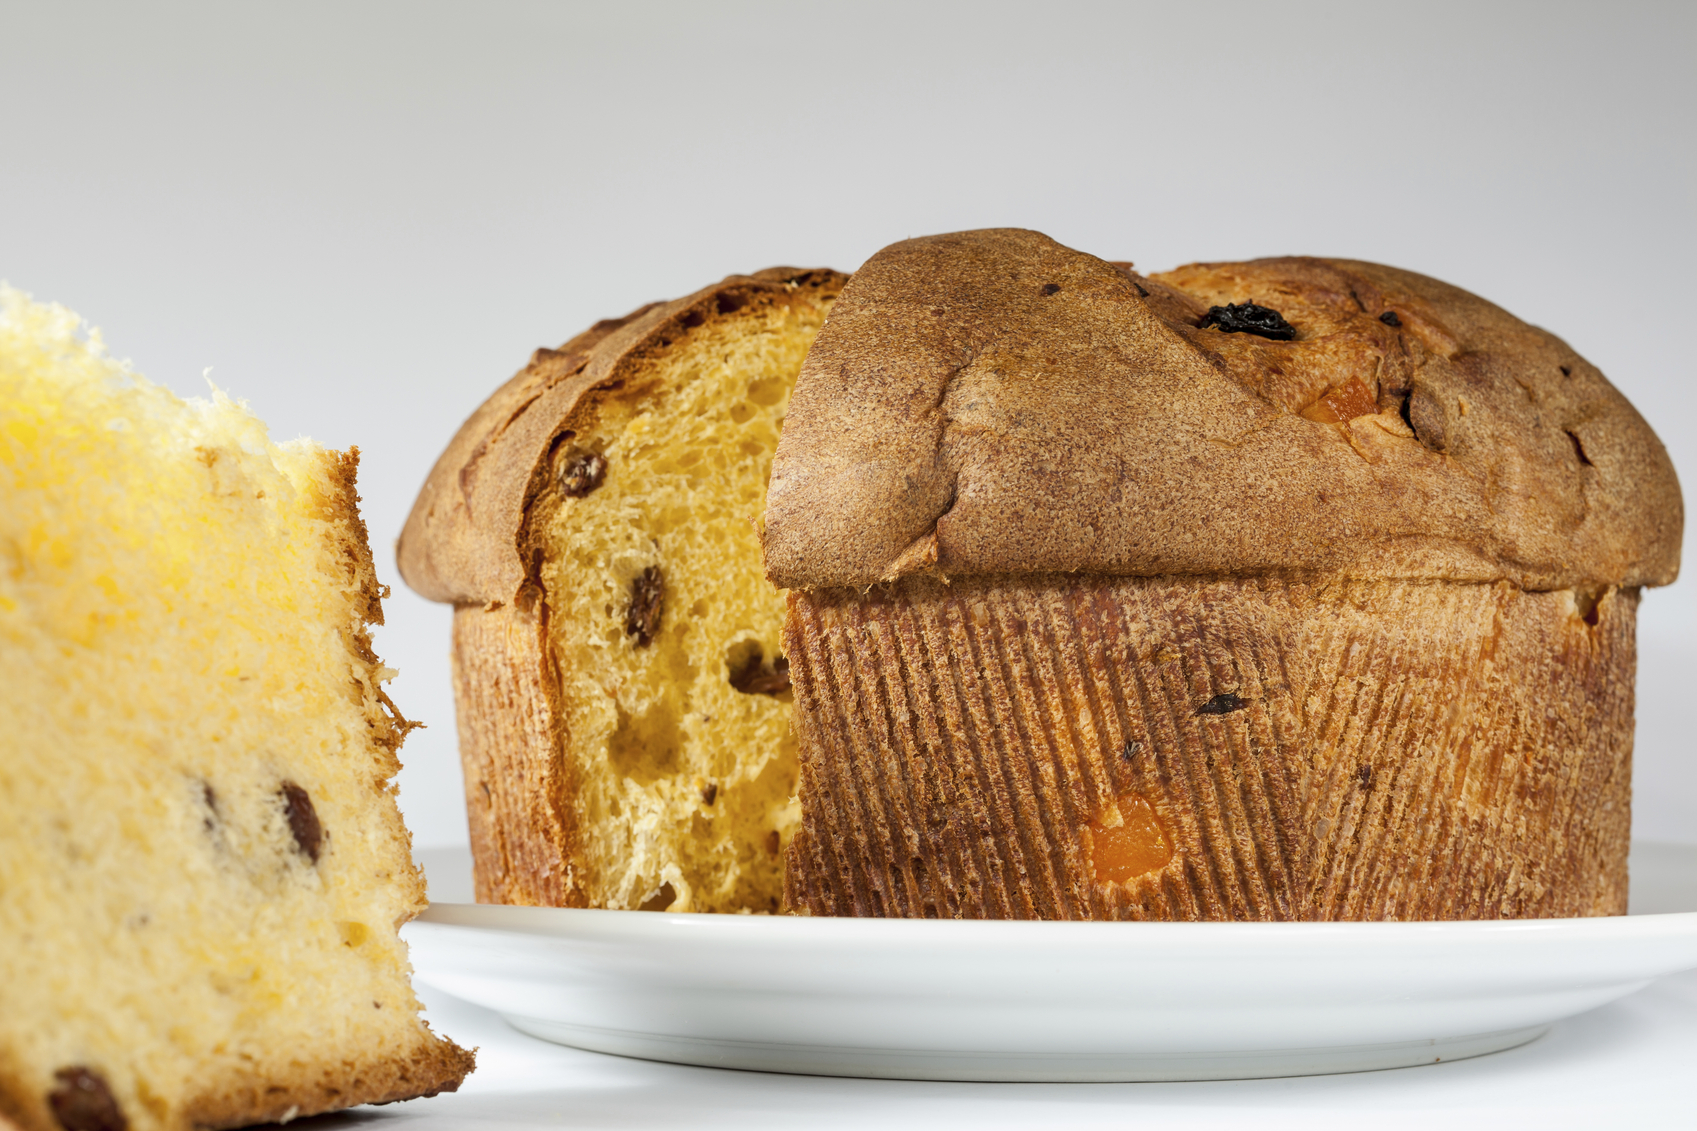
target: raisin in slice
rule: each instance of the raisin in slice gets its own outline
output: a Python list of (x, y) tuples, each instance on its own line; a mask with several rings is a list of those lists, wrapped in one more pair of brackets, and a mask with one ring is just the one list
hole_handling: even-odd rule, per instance
[(1401, 324), (1401, 320), (1398, 314), (1394, 311), (1387, 310), (1379, 316), (1379, 320), (1383, 323), (1394, 328), (1400, 328)]
[(1200, 323), (1201, 328), (1215, 327), (1225, 333), (1248, 333), (1277, 341), (1289, 341), (1295, 339), (1296, 331), (1276, 310), (1251, 302), (1211, 307)]
[(649, 566), (632, 583), (631, 599), (625, 616), (625, 630), (639, 648), (649, 646), (658, 633), (664, 604), (663, 577), (658, 566)]
[(61, 1068), (55, 1072), (56, 1087), (48, 1094), (48, 1101), (56, 1120), (65, 1131), (128, 1131), (128, 1122), (105, 1080), (99, 1074), (81, 1066)]
[(323, 833), (322, 826), (310, 796), (307, 791), (292, 781), (283, 781), (279, 790), (285, 802), (288, 823), (298, 847), (314, 864), (318, 863), (322, 848)]
[(578, 498), (586, 496), (598, 488), (604, 480), (608, 465), (604, 456), (596, 453), (584, 453), (564, 461), (560, 468), (558, 480), (561, 493), (569, 497)]

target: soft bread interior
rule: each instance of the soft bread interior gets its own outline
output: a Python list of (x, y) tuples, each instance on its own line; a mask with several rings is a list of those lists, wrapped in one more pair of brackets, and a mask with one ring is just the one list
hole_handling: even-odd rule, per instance
[(794, 380), (826, 313), (824, 304), (753, 305), (700, 327), (649, 362), (641, 382), (601, 401), (593, 420), (555, 448), (550, 515), (539, 526), (552, 647), (557, 658), (589, 903), (609, 908), (739, 912), (777, 911), (782, 891), (782, 852), (798, 822), (796, 745), (790, 731), (791, 695), (779, 645), (785, 600), (763, 577), (758, 531), (773, 456)]
[(104, 357), (97, 335), (81, 336), (74, 315), (0, 291), (0, 783), (0, 1109), (27, 1127), (63, 1124), (65, 1104), (113, 1102), (132, 1129), (244, 1123), (451, 1085), (467, 1068), (420, 1023), (397, 927), (425, 905), (391, 786), (401, 729), (379, 687), (392, 673), (372, 655), (364, 623), (377, 617), (376, 585), (353, 495), (353, 460), (304, 440), (273, 445), (259, 420), (225, 397), (185, 402)]

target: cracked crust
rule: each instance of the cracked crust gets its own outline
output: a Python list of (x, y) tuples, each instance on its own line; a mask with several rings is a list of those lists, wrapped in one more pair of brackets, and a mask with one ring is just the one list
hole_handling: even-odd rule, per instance
[[(1232, 575), (1323, 572), (1352, 577), (1511, 583), (1530, 590), (1669, 584), (1677, 574), (1683, 508), (1673, 468), (1659, 440), (1624, 397), (1561, 340), (1460, 289), (1407, 271), (1354, 261), (1292, 258), (1191, 266), (1149, 279), (1025, 230), (1002, 229), (920, 238), (884, 248), (851, 279), (802, 369), (774, 466), (763, 535), (768, 577), (784, 588), (863, 586), (919, 572), (961, 575), (1085, 572), (1112, 575)], [(1292, 342), (1197, 328), (1211, 306), (1252, 301), (1279, 310), (1298, 331)]]

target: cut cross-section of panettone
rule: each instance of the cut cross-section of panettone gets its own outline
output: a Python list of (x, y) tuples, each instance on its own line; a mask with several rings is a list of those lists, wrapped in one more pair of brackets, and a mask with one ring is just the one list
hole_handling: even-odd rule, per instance
[(431, 472), (403, 532), (398, 556), (405, 581), (426, 597), (455, 604), (453, 647), (456, 701), (479, 900), (500, 903), (732, 912), (777, 911), (782, 888), (782, 850), (798, 823), (788, 666), (780, 650), (784, 598), (763, 578), (757, 526), (792, 384), (844, 280), (836, 271), (773, 268), (603, 322), (556, 349), (543, 349), (467, 421)]
[(259, 420), (224, 397), (185, 402), (112, 361), (70, 313), (0, 289), (0, 1117), (32, 1131), (101, 1131), (229, 1127), (454, 1089), (472, 1066), (471, 1054), (432, 1034), (420, 1018), (398, 927), (426, 906), (391, 782), (406, 724), (380, 687), (391, 674), (372, 653), (367, 625), (381, 622), (378, 587), (354, 491), (355, 457), (303, 440), (274, 445)]

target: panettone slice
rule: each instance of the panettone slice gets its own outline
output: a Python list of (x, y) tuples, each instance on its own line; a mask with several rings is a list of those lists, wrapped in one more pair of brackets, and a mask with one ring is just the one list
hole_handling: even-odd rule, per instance
[(456, 1089), (473, 1057), (423, 1024), (398, 928), (426, 905), (395, 796), (396, 752), (408, 727), (380, 686), (393, 674), (373, 655), (368, 628), (383, 618), (354, 483), (357, 454), (328, 451), (306, 440), (274, 445), (253, 415), (225, 398), (186, 403), (110, 360), (70, 313), (0, 288), (0, 1117), (30, 1131), (107, 1131), (233, 1127)]

